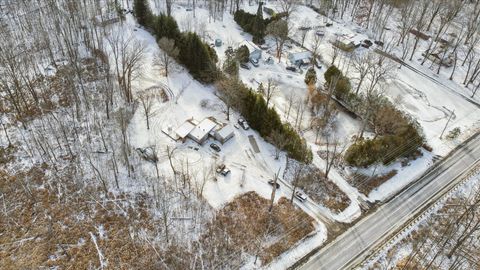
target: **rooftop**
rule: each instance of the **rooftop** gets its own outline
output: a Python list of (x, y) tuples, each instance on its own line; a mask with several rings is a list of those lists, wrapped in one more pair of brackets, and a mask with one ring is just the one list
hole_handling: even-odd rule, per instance
[(207, 118), (205, 118), (196, 126), (190, 131), (189, 135), (197, 140), (200, 140), (214, 128), (217, 124), (211, 120)]

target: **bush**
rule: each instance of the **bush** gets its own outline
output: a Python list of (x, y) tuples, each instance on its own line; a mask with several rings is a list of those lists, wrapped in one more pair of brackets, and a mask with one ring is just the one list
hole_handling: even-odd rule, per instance
[(460, 135), (461, 131), (460, 128), (457, 127), (455, 128), (448, 133), (447, 138), (451, 140), (455, 139), (456, 138)]
[(374, 117), (373, 124), (377, 137), (373, 139), (360, 140), (350, 146), (345, 155), (345, 160), (349, 165), (358, 166), (368, 166), (377, 162), (381, 162), (386, 165), (400, 157), (409, 157), (416, 153), (417, 149), (423, 145), (424, 139), (418, 130), (418, 124), (398, 110), (390, 102), (386, 102), (380, 108), (373, 113)]
[(236, 52), (236, 57), (239, 62), (243, 63), (247, 63), (249, 60), (250, 53), (246, 45), (243, 45), (239, 47)]

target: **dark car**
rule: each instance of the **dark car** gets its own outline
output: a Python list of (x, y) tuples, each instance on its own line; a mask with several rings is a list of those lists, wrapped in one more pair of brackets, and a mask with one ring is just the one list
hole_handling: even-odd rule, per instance
[(326, 23), (326, 27), (330, 27), (333, 26), (333, 23)]
[(382, 47), (384, 44), (384, 42), (380, 41), (374, 41), (375, 44)]
[(296, 67), (294, 66), (287, 66), (286, 69), (287, 70), (294, 72), (296, 71)]
[(272, 186), (274, 186), (276, 183), (276, 189), (279, 189), (280, 187), (280, 185), (273, 180), (269, 180), (268, 183), (269, 184)]
[(213, 143), (211, 145), (210, 143), (210, 148), (211, 148), (217, 152), (220, 152), (221, 150), (219, 146), (217, 144)]
[(250, 66), (248, 64), (244, 63), (240, 63), (240, 67), (245, 69), (250, 70)]

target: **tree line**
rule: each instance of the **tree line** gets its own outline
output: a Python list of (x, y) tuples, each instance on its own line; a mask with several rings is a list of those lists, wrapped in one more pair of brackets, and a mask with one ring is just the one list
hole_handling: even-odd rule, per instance
[[(147, 0), (134, 0), (134, 14), (139, 24), (151, 31), (159, 43), (161, 49), (165, 51), (165, 45), (160, 42), (161, 38), (174, 41), (174, 48), (169, 47), (167, 51), (170, 55), (187, 68), (194, 78), (205, 83), (212, 83), (218, 77), (219, 73), (216, 67), (216, 63), (218, 58), (214, 50), (204, 42), (201, 39), (195, 32), (180, 32), (178, 25), (174, 18), (166, 14), (154, 15), (151, 11)], [(172, 54), (173, 49), (178, 49), (178, 53)]]
[[(375, 80), (369, 80), (366, 91), (361, 93), (353, 92), (350, 81), (336, 66), (332, 65), (328, 69), (324, 74), (325, 82), (325, 88), (339, 100), (343, 102), (346, 106), (357, 114), (362, 116), (362, 127), (356, 140), (347, 150), (344, 158), (347, 163), (354, 166), (368, 166), (377, 162), (381, 162), (387, 164), (402, 156), (407, 157), (418, 153), (418, 148), (424, 144), (424, 139), (420, 127), (416, 121), (399, 110), (380, 92), (375, 90), (376, 85)], [(375, 136), (370, 139), (364, 139), (364, 133), (368, 125), (372, 126)]]

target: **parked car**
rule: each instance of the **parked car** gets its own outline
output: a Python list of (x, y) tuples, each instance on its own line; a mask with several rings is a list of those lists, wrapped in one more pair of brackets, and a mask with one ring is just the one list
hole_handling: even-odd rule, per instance
[(319, 30), (315, 32), (316, 35), (321, 37), (325, 36), (325, 31), (323, 30)]
[(362, 47), (366, 48), (370, 48), (373, 44), (370, 40), (367, 39), (363, 41), (361, 45)]
[(273, 180), (269, 180), (268, 183), (269, 184), (272, 186), (274, 186), (276, 183), (276, 189), (279, 189), (280, 187), (280, 185)]
[(210, 145), (210, 149), (211, 147), (214, 151), (219, 152), (221, 151), (221, 149), (217, 144), (213, 143), (211, 143)]
[(294, 195), (295, 195), (296, 198), (302, 202), (305, 202), (307, 200), (307, 196), (302, 192), (300, 191), (296, 191)]
[(295, 66), (287, 66), (286, 69), (287, 70), (294, 72), (297, 70)]
[(223, 176), (227, 176), (230, 172), (231, 171), (227, 168), (224, 169), (219, 173)]
[(250, 61), (254, 67), (259, 67), (259, 64), (257, 59), (250, 59)]
[(217, 165), (216, 172), (224, 176), (228, 175), (230, 173), (230, 169), (226, 168), (227, 167), (223, 164), (222, 164), (218, 166)]
[(245, 69), (250, 70), (250, 66), (246, 63), (240, 63), (240, 67)]
[(298, 28), (300, 29), (298, 30), (307, 31), (313, 29), (309, 26), (302, 26)]
[(374, 41), (375, 44), (382, 47), (384, 44), (384, 42), (380, 41)]
[(215, 46), (218, 47), (222, 46), (222, 40), (220, 39), (216, 39), (215, 42)]
[(267, 64), (271, 65), (274, 64), (274, 61), (272, 57), (270, 56), (264, 59), (264, 63)]
[(239, 118), (238, 120), (238, 124), (245, 130), (248, 130), (249, 129), (249, 125), (248, 124), (243, 118)]
[(268, 45), (264, 44), (262, 44), (258, 47), (263, 50), (268, 50), (269, 49)]
[(330, 27), (333, 26), (333, 23), (326, 23), (326, 27)]

